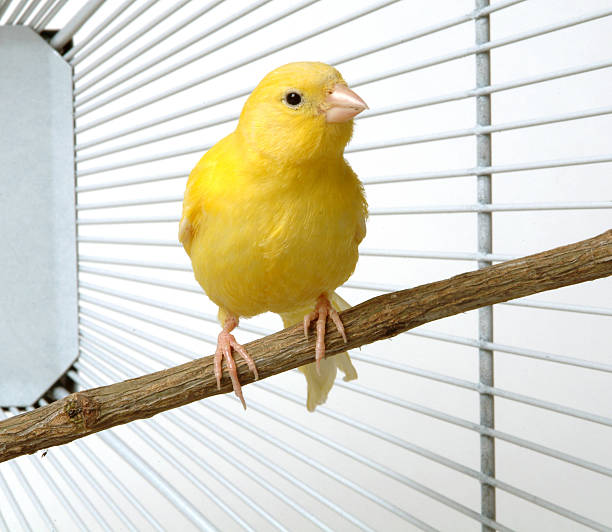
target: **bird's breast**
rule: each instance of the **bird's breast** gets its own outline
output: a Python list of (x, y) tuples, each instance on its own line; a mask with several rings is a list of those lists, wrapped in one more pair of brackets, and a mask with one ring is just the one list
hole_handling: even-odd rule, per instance
[(191, 255), (196, 277), (213, 302), (241, 316), (251, 316), (268, 311), (287, 312), (311, 303), (323, 292), (333, 290), (347, 279), (354, 270), (358, 257), (356, 232), (363, 214), (359, 191), (347, 190), (324, 183), (319, 187), (313, 187), (306, 190), (258, 190), (248, 194), (226, 211), (207, 218), (206, 228), (198, 238)]

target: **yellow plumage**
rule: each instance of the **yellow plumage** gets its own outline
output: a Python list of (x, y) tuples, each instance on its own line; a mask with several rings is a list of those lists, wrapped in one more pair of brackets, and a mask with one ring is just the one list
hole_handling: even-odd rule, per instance
[[(228, 317), (252, 316), (268, 311), (280, 313), (286, 326), (297, 323), (314, 308), (315, 302), (321, 294), (327, 294), (334, 308), (341, 311), (347, 304), (332, 292), (352, 274), (358, 258), (357, 246), (365, 235), (366, 204), (361, 183), (343, 157), (343, 150), (352, 134), (352, 119), (341, 122), (326, 122), (326, 98), (336, 86), (345, 84), (337, 70), (321, 63), (293, 63), (280, 68), (267, 75), (249, 97), (244, 107), (236, 130), (212, 147), (191, 172), (185, 193), (179, 237), (191, 259), (195, 277), (211, 300), (219, 306), (219, 315), (222, 325)], [(309, 383), (309, 411), (324, 401), (333, 382), (337, 365), (352, 379), (356, 373), (346, 353), (323, 361), (321, 376), (312, 368), (303, 368)], [(290, 90), (300, 95), (300, 104), (294, 107), (288, 104)]]
[[(349, 381), (357, 378), (357, 373), (347, 352), (345, 352), (323, 359), (320, 365), (320, 371), (317, 371), (315, 363), (308, 364), (298, 369), (305, 375), (307, 382), (307, 410), (314, 411), (317, 406), (325, 402), (334, 382), (338, 368), (344, 373), (344, 380)], [(286, 327), (299, 323), (308, 312), (312, 309), (313, 305), (311, 301), (311, 304), (303, 309), (297, 311), (280, 314), (284, 325)], [(345, 310), (351, 306), (334, 292), (331, 295), (331, 302), (335, 309), (339, 311)]]

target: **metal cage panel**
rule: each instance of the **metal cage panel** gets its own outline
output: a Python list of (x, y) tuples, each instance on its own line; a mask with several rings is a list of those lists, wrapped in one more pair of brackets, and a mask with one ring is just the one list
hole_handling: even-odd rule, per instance
[(0, 69), (2, 76), (0, 87), (0, 122), (2, 126), (0, 146), (0, 166), (2, 170), (2, 191), (0, 195), (0, 211), (2, 215), (2, 230), (0, 234), (0, 283), (2, 287), (0, 303), (0, 335), (3, 339), (2, 358), (0, 362), (0, 406), (28, 406), (37, 401), (67, 371), (78, 356), (77, 286), (75, 213), (74, 142), (72, 111), (72, 69), (32, 28), (20, 26), (0, 27)]

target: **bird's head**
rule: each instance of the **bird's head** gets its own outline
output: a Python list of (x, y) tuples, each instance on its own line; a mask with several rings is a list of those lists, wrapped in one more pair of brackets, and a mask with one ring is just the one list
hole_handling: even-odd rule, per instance
[(321, 62), (298, 62), (285, 65), (267, 74), (251, 94), (245, 104), (240, 117), (238, 131), (259, 154), (289, 164), (310, 161), (314, 159), (340, 156), (352, 135), (353, 127), (353, 117), (369, 107), (357, 94), (350, 90), (340, 74), (335, 68)]

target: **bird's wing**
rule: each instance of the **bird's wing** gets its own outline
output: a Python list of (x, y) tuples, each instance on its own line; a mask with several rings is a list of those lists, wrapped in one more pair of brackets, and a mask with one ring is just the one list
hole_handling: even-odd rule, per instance
[(189, 176), (184, 195), (182, 214), (179, 226), (178, 238), (188, 255), (191, 255), (191, 246), (197, 232), (203, 228), (207, 214), (207, 205), (210, 201), (211, 184), (213, 185), (219, 172), (219, 161), (224, 151), (217, 148), (222, 141), (206, 152), (191, 172)]
[(178, 238), (188, 255), (191, 255), (191, 245), (196, 229), (199, 225), (201, 198), (197, 193), (196, 181), (202, 177), (199, 171), (200, 163), (192, 171), (189, 177), (184, 196), (182, 214), (179, 226)]
[(179, 228), (179, 232), (178, 237), (188, 255), (190, 256), (191, 243), (193, 239), (193, 226), (188, 215), (186, 217), (183, 209), (183, 214), (180, 221)]
[(366, 222), (368, 215), (368, 207), (363, 185), (359, 180), (357, 176), (350, 166), (345, 162), (346, 166), (351, 177), (357, 184), (359, 196), (360, 208), (359, 216), (357, 222), (357, 226), (355, 230), (355, 236), (354, 236), (356, 244), (359, 245), (366, 235)]
[(364, 210), (363, 215), (359, 218), (357, 227), (356, 229), (355, 238), (357, 245), (365, 238), (366, 234), (366, 225), (367, 211)]

